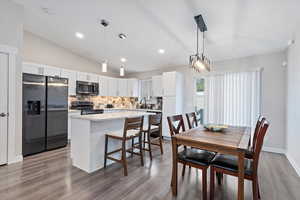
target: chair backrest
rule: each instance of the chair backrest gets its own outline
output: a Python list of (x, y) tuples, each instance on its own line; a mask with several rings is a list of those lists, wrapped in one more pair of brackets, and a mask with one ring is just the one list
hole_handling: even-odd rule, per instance
[(259, 158), (262, 148), (264, 140), (267, 130), (269, 126), (269, 122), (265, 119), (264, 121), (258, 129), (258, 131), (254, 148), (254, 153), (253, 158), (254, 164), (253, 162), (254, 171), (257, 172), (258, 166)]
[(149, 116), (148, 129), (149, 130), (150, 130), (152, 125), (157, 126), (161, 129), (162, 121), (162, 113), (159, 113), (155, 115), (151, 115)]
[(141, 116), (139, 117), (125, 118), (125, 122), (124, 127), (123, 136), (125, 139), (127, 135), (127, 131), (130, 130), (137, 130), (142, 131), (143, 127), (144, 116)]
[(257, 137), (259, 130), (264, 123), (264, 122), (266, 119), (265, 117), (261, 116), (259, 116), (258, 121), (257, 121), (253, 137), (252, 144), (252, 150), (254, 150), (255, 145)]
[(190, 113), (187, 113), (186, 116), (189, 128), (190, 129), (195, 128), (199, 125), (198, 124), (196, 116), (196, 113), (194, 112)]
[(181, 132), (184, 132), (185, 131), (185, 127), (183, 117), (182, 115), (177, 115), (173, 116), (168, 116), (167, 118), (169, 126), (170, 134), (172, 136)]

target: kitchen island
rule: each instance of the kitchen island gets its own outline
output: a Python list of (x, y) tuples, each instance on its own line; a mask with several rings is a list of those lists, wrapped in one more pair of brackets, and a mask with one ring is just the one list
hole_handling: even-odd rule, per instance
[[(125, 119), (126, 118), (144, 116), (144, 126), (148, 123), (148, 115), (154, 115), (154, 113), (140, 112), (136, 112), (129, 111), (125, 112), (109, 113), (90, 115), (71, 116), (71, 133), (72, 137), (71, 144), (71, 151), (72, 165), (88, 173), (91, 173), (99, 169), (103, 168), (104, 164), (104, 156), (105, 138), (105, 134), (118, 131), (123, 131)], [(108, 147), (109, 151), (117, 149), (121, 147), (120, 141), (109, 140)], [(108, 161), (108, 165), (113, 163), (113, 161)], [(128, 148), (131, 144), (131, 142), (128, 142)], [(116, 154), (117, 158), (119, 156)]]

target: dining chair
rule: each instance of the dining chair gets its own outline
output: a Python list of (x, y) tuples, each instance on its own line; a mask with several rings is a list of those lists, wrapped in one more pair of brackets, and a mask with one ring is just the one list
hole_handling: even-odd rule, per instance
[[(252, 140), (249, 140), (248, 149), (245, 153), (245, 158), (252, 159), (253, 159), (254, 152), (253, 151), (253, 146), (255, 146), (257, 135), (261, 126), (264, 122), (266, 119), (266, 118), (260, 115), (257, 121), (253, 135)], [(222, 173), (218, 173), (216, 174), (217, 180), (219, 185), (221, 185), (223, 177), (223, 175)]]
[[(265, 119), (263, 123), (258, 128), (254, 149), (253, 159), (244, 158), (245, 165), (244, 178), (248, 180), (252, 181), (253, 193), (253, 199), (256, 200), (260, 199), (260, 195), (258, 179), (258, 168), (259, 158), (263, 144), (265, 135), (269, 126), (269, 122)], [(211, 163), (210, 176), (210, 199), (213, 200), (214, 198), (214, 190), (215, 186), (214, 184), (215, 180), (214, 176), (216, 172), (233, 176), (238, 177), (238, 160), (237, 156), (220, 154), (217, 154)]]
[[(163, 150), (162, 127), (162, 115), (163, 114), (159, 113), (155, 115), (150, 115), (148, 120), (148, 124), (143, 128), (144, 137), (143, 142), (143, 150), (149, 152), (150, 159), (152, 160), (152, 145), (155, 145), (160, 147), (161, 154), (163, 154)], [(146, 143), (147, 145), (148, 148), (146, 148)]]
[[(104, 164), (104, 168), (106, 168), (107, 163), (107, 159), (109, 159), (118, 162), (122, 164), (124, 169), (124, 176), (128, 176), (127, 165), (126, 156), (126, 152), (130, 152), (133, 157), (133, 154), (140, 156), (142, 167), (144, 164), (143, 158), (142, 141), (142, 132), (144, 117), (143, 116), (139, 117), (127, 118), (126, 117), (123, 130), (118, 131), (110, 133), (105, 134), (105, 151)], [(122, 143), (121, 148), (108, 152), (108, 139), (112, 139), (121, 141)], [(138, 138), (138, 144), (135, 144), (133, 142), (131, 148), (126, 149), (126, 143), (129, 139), (130, 140), (134, 141), (135, 138)], [(117, 159), (109, 155), (119, 153), (117, 152), (121, 152), (121, 159)], [(134, 149), (139, 149), (139, 152), (135, 152)]]
[(198, 121), (197, 123), (196, 113), (194, 112), (190, 112), (192, 113), (186, 113), (186, 116), (189, 128), (190, 129), (198, 127)]
[[(183, 174), (184, 176), (185, 167), (186, 165), (202, 170), (202, 193), (203, 197), (201, 197), (205, 200), (207, 199), (207, 170), (211, 161), (214, 157), (215, 153), (207, 151), (194, 148), (188, 148), (184, 145), (184, 149), (177, 154), (177, 163), (179, 163), (183, 164), (182, 176)], [(182, 115), (174, 115), (176, 116), (171, 116), (167, 117), (170, 132), (171, 136), (178, 134), (185, 131), (184, 121)], [(176, 171), (174, 176), (178, 177), (177, 176), (177, 171)]]

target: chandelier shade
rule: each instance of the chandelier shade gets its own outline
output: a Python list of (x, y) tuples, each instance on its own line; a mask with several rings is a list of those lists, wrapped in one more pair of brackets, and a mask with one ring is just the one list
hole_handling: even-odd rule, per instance
[[(205, 45), (204, 47), (205, 37), (204, 32), (207, 31), (207, 28), (205, 23), (202, 17), (202, 15), (199, 15), (194, 17), (197, 25), (197, 50), (196, 54), (190, 56), (189, 61), (191, 68), (197, 72), (206, 72), (204, 71), (210, 72), (212, 67), (212, 61), (205, 56), (204, 55)], [(199, 30), (202, 32), (203, 36), (203, 41), (202, 52), (200, 55), (199, 50)]]

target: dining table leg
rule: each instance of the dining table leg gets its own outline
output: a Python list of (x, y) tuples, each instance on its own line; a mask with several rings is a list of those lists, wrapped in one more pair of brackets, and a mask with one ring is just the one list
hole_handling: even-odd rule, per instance
[(238, 200), (244, 200), (244, 163), (245, 153), (241, 151), (240, 153), (239, 151), (238, 160)]
[(171, 183), (172, 191), (173, 195), (177, 196), (177, 185), (178, 179), (177, 181), (178, 177), (178, 166), (177, 159), (178, 147), (176, 138), (173, 138), (172, 136), (172, 162), (173, 160), (172, 169), (172, 179)]

